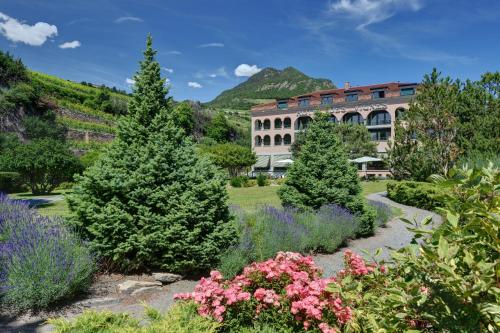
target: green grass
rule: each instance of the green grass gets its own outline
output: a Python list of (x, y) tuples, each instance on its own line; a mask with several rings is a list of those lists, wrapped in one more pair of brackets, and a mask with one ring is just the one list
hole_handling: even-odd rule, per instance
[(390, 180), (379, 180), (375, 181), (365, 181), (361, 182), (362, 191), (363, 195), (366, 195), (374, 193), (383, 192), (387, 190), (387, 184), (392, 181)]
[[(69, 215), (69, 211), (67, 203), (65, 199), (40, 205), (37, 207), (40, 214), (48, 216), (60, 216), (64, 217)], [(11, 197), (15, 199), (34, 199), (41, 198), (41, 199), (52, 196), (57, 195), (63, 195), (67, 194), (71, 190), (59, 190), (47, 195), (34, 195), (30, 192), (27, 192), (10, 194)]]
[(262, 187), (254, 186), (255, 187), (239, 188), (228, 187), (229, 197), (229, 203), (232, 205), (237, 205), (245, 210), (253, 210), (258, 206), (267, 204), (273, 206), (280, 207), (281, 203), (277, 193), (279, 186), (266, 186)]

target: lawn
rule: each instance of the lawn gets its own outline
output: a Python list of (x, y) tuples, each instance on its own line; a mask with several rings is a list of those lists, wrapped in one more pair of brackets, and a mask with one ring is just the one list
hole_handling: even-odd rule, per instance
[[(238, 206), (245, 210), (252, 210), (261, 205), (269, 205), (279, 207), (281, 204), (277, 192), (280, 186), (267, 186), (263, 187), (253, 186), (255, 187), (241, 188), (236, 188), (228, 187), (229, 199), (229, 204)], [(63, 200), (41, 204), (39, 210), (41, 214), (50, 216), (57, 215), (64, 216), (68, 215), (68, 209), (67, 202)], [(361, 182), (363, 194), (366, 195), (373, 193), (382, 192), (386, 190), (386, 186), (389, 180), (382, 180), (380, 181)], [(46, 198), (51, 196), (35, 196), (29, 193), (19, 193), (17, 194), (13, 194), (12, 197), (27, 200), (33, 200)], [(67, 193), (67, 191), (59, 191), (51, 195), (63, 195)]]

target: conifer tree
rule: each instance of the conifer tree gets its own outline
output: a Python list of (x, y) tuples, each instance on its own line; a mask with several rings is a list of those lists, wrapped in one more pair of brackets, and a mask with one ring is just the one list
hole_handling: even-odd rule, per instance
[(334, 204), (344, 207), (357, 216), (360, 221), (359, 235), (368, 235), (372, 233), (375, 214), (364, 202), (361, 195), (361, 188), (356, 168), (348, 160), (347, 155), (339, 138), (334, 133), (332, 127), (336, 125), (327, 121), (325, 117), (320, 116), (315, 118), (307, 130), (305, 140), (298, 157), (288, 170), (286, 182), (278, 192), (283, 205), (304, 210), (310, 209), (317, 210), (323, 205)]
[(122, 270), (157, 269), (180, 272), (200, 271), (211, 267), (218, 259), (219, 253), (233, 242), (234, 235), (227, 203), (227, 195), (224, 176), (207, 158), (198, 155), (191, 141), (171, 118), (172, 106), (164, 80), (160, 75), (160, 66), (155, 60), (151, 37), (148, 37), (144, 59), (140, 64), (140, 69), (134, 78), (135, 82), (128, 116), (123, 117), (119, 125), (117, 137), (108, 150), (102, 154), (98, 161), (84, 173), (69, 200), (69, 205), (72, 212), (72, 222), (90, 242), (95, 251), (115, 268)]

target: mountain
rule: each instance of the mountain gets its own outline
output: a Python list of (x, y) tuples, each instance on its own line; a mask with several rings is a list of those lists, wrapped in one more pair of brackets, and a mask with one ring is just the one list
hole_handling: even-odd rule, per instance
[(251, 77), (246, 81), (229, 90), (224, 91), (212, 101), (206, 104), (208, 107), (217, 108), (248, 109), (253, 105), (265, 102), (272, 99), (287, 98), (292, 96), (299, 95), (318, 90), (335, 88), (335, 85), (329, 79), (312, 78), (292, 67), (288, 67), (282, 70), (272, 68), (266, 68)]

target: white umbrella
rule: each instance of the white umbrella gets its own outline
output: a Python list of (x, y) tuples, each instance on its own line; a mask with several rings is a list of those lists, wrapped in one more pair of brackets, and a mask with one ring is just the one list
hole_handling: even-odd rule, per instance
[(356, 163), (361, 163), (376, 162), (383, 161), (382, 159), (373, 157), (364, 156), (356, 159), (350, 160), (348, 161)]
[(292, 164), (294, 161), (291, 159), (286, 159), (277, 161), (276, 162), (288, 164)]

